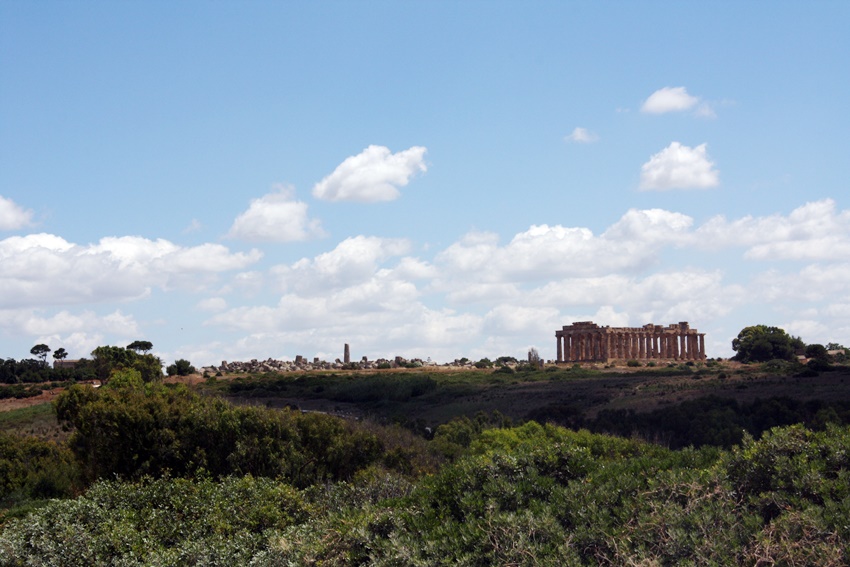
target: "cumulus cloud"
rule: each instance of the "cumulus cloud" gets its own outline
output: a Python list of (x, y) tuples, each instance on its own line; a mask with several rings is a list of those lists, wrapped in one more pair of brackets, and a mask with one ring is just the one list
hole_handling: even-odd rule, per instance
[(599, 136), (595, 133), (590, 131), (582, 127), (576, 127), (569, 136), (565, 136), (567, 141), (579, 143), (591, 143), (599, 140)]
[(347, 158), (330, 174), (314, 186), (312, 193), (315, 198), (330, 201), (347, 201), (368, 202), (391, 201), (397, 199), (400, 194), (398, 188), (406, 186), (415, 174), (427, 170), (424, 158), (427, 149), (418, 145), (394, 154), (385, 146), (370, 145), (359, 154)]
[(43, 315), (42, 310), (30, 309), (0, 309), (0, 330), (7, 334), (34, 336), (33, 344), (46, 344), (55, 350), (61, 347), (67, 350), (71, 358), (88, 357), (91, 351), (97, 346), (104, 344), (104, 338), (108, 337), (111, 342), (121, 344), (125, 340), (138, 337), (140, 329), (135, 317), (118, 310), (103, 315), (87, 310), (77, 313), (64, 309), (50, 315)]
[(33, 234), (0, 240), (0, 261), (4, 267), (0, 275), (0, 307), (26, 307), (44, 305), (62, 305), (138, 299), (149, 294), (154, 286), (164, 289), (187, 286), (196, 288), (207, 277), (212, 277), (221, 272), (243, 268), (258, 261), (263, 255), (255, 249), (247, 253), (233, 253), (223, 246), (216, 244), (205, 244), (194, 247), (182, 247), (163, 239), (151, 240), (133, 236), (104, 238), (94, 245), (77, 245), (51, 234)]
[(275, 191), (260, 198), (251, 200), (248, 210), (239, 215), (235, 220), (227, 235), (229, 237), (254, 242), (288, 242), (303, 241), (324, 236), (324, 232), (319, 221), (308, 217), (308, 204), (295, 200), (293, 188), (276, 184)]
[(649, 161), (642, 166), (641, 173), (640, 190), (647, 190), (694, 189), (716, 187), (719, 183), (719, 173), (714, 164), (707, 155), (705, 143), (693, 148), (686, 146), (674, 141), (666, 148), (650, 157)]
[(603, 235), (606, 239), (618, 241), (628, 241), (641, 240), (648, 243), (661, 243), (665, 242), (676, 243), (681, 242), (682, 236), (689, 230), (693, 223), (693, 219), (686, 215), (661, 209), (650, 209), (644, 210), (630, 209), (617, 222), (607, 229)]
[(695, 242), (701, 246), (710, 248), (731, 247), (746, 247), (745, 257), (754, 260), (833, 260), (850, 258), (850, 210), (838, 211), (834, 199), (825, 199), (807, 203), (795, 209), (788, 215), (775, 214), (761, 217), (747, 216), (730, 221), (723, 216), (715, 216), (702, 225), (695, 233)]
[[(631, 210), (601, 235), (594, 235), (589, 228), (541, 225), (535, 225), (523, 232), (516, 234), (508, 244), (500, 245), (497, 235), (490, 233), (470, 233), (438, 254), (434, 262), (441, 268), (442, 284), (466, 299), (476, 289), (492, 294), (496, 290), (508, 292), (509, 288), (502, 286), (470, 287), (470, 284), (516, 282), (531, 281), (543, 278), (574, 277), (590, 277), (613, 272), (631, 272), (644, 269), (656, 262), (660, 244), (671, 243), (677, 245), (687, 235), (693, 219), (685, 215), (656, 209), (646, 210)], [(465, 280), (464, 285), (456, 285), (458, 277)]]
[(0, 195), (0, 230), (16, 230), (27, 227), (32, 225), (32, 211), (24, 209), (11, 200)]
[[(809, 202), (787, 214), (731, 219), (716, 217), (698, 226), (689, 215), (662, 209), (630, 209), (599, 234), (582, 226), (534, 225), (503, 242), (495, 232), (471, 232), (435, 254), (432, 260), (414, 257), (411, 241), (361, 235), (345, 239), (327, 251), (264, 271), (240, 272), (223, 288), (206, 290), (196, 309), (207, 311), (205, 324), (236, 335), (232, 341), (194, 347), (192, 352), (215, 353), (213, 359), (240, 359), (302, 354), (333, 359), (341, 356), (343, 343), (350, 343), (355, 356), (431, 356), (438, 360), (508, 354), (523, 357), (528, 345), (538, 346), (546, 359), (553, 356), (552, 330), (576, 320), (594, 320), (601, 324), (628, 326), (686, 321), (710, 333), (711, 356), (728, 355), (730, 338), (751, 321), (735, 319), (749, 316), (754, 303), (764, 304), (784, 321), (839, 321), (850, 304), (850, 262), (850, 212), (840, 210), (832, 200)], [(107, 255), (125, 271), (171, 258), (169, 265), (179, 272), (199, 268), (193, 256), (210, 257), (200, 249), (183, 249), (169, 242), (129, 238), (103, 241), (90, 249), (97, 256)], [(708, 268), (730, 248), (739, 250), (745, 259), (819, 261), (802, 267), (772, 266), (765, 273), (741, 275), (732, 269)], [(48, 234), (34, 238), (62, 259), (80, 248)], [(261, 288), (256, 305), (248, 302), (246, 289)], [(224, 294), (238, 295), (240, 307), (228, 305)], [(221, 266), (239, 263), (225, 253)], [(18, 240), (7, 239), (16, 251), (25, 248)], [(269, 291), (278, 291), (274, 300), (267, 300)]]
[(651, 94), (644, 102), (641, 108), (641, 112), (655, 114), (659, 114), (671, 112), (678, 112), (688, 110), (694, 107), (699, 103), (700, 99), (687, 93), (686, 87), (664, 87)]
[[(410, 251), (410, 242), (404, 239), (387, 239), (376, 237), (361, 236), (344, 239), (333, 250), (319, 255), (312, 259), (305, 258), (296, 262), (290, 266), (284, 265), (277, 266), (272, 269), (272, 274), (281, 280), (282, 289), (293, 289), (309, 295), (322, 294), (329, 290), (360, 284), (372, 277), (380, 268), (386, 260), (406, 254)], [(405, 263), (405, 269), (411, 269), (411, 263)]]

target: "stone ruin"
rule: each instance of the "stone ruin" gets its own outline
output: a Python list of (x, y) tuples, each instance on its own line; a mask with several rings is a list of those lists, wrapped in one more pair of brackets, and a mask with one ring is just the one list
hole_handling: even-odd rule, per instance
[(704, 338), (705, 334), (690, 328), (688, 322), (680, 322), (666, 326), (648, 324), (641, 327), (601, 327), (591, 321), (573, 323), (556, 331), (557, 351), (557, 363), (582, 362), (599, 362), (608, 363), (614, 360), (655, 360), (659, 359), (697, 361), (706, 360)]

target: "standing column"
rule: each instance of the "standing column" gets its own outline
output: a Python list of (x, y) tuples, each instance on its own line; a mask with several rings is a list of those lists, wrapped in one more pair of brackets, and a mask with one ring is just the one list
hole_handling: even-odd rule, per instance
[(705, 349), (704, 338), (705, 334), (700, 334), (698, 335), (699, 339), (699, 357), (702, 361), (706, 359)]
[(639, 359), (643, 359), (646, 357), (645, 340), (645, 334), (640, 332), (638, 336), (639, 346)]
[(556, 334), (556, 363), (562, 362), (563, 342), (563, 337)]
[(674, 359), (678, 360), (679, 358), (678, 335), (674, 334), (671, 335), (672, 351), (672, 355)]

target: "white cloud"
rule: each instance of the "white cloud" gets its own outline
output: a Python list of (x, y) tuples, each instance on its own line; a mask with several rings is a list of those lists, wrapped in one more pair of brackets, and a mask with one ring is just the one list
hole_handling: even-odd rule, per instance
[(315, 198), (331, 201), (349, 201), (368, 202), (391, 201), (399, 197), (399, 187), (406, 186), (415, 174), (428, 170), (424, 160), (426, 148), (418, 146), (393, 154), (387, 147), (371, 145), (358, 154), (347, 158), (330, 174), (314, 186), (312, 193)]
[(686, 215), (659, 209), (650, 209), (644, 210), (630, 209), (617, 222), (607, 229), (603, 235), (607, 239), (621, 241), (628, 241), (641, 240), (648, 243), (661, 243), (665, 242), (678, 243), (693, 224), (693, 219)]
[[(282, 281), (283, 289), (291, 289), (310, 295), (322, 294), (331, 289), (338, 289), (363, 283), (373, 276), (383, 262), (393, 257), (397, 257), (409, 253), (410, 243), (403, 239), (385, 239), (374, 237), (357, 236), (343, 240), (334, 250), (319, 255), (312, 259), (302, 259), (290, 266), (275, 266), (271, 272)], [(410, 264), (405, 262), (405, 268), (409, 270)]]
[(697, 105), (700, 101), (699, 97), (689, 95), (685, 87), (664, 87), (651, 94), (644, 102), (641, 108), (641, 112), (655, 114), (659, 114), (671, 112), (678, 112), (688, 110)]
[(16, 230), (27, 227), (32, 225), (32, 211), (23, 209), (11, 200), (0, 195), (0, 230)]
[(760, 217), (747, 216), (731, 221), (722, 216), (712, 217), (694, 233), (694, 243), (705, 248), (746, 247), (745, 258), (756, 260), (795, 260), (838, 261), (850, 258), (850, 210), (838, 211), (835, 203), (831, 198), (807, 203), (795, 209), (787, 216), (778, 214)]
[(435, 285), (450, 290), (451, 296), (468, 300), (476, 293), (481, 293), (483, 297), (493, 297), (493, 293), (511, 294), (515, 291), (502, 284), (532, 281), (548, 278), (579, 277), (591, 277), (603, 274), (640, 271), (654, 264), (657, 260), (661, 245), (668, 243), (678, 246), (681, 241), (687, 239), (692, 220), (689, 216), (657, 209), (641, 210), (632, 209), (600, 236), (596, 236), (588, 228), (541, 225), (536, 225), (518, 234), (506, 245), (500, 247), (497, 235), (488, 233), (470, 233), (438, 254), (434, 263), (442, 270)]
[(97, 244), (82, 246), (73, 244), (57, 236), (48, 234), (35, 234), (0, 240), (0, 261), (4, 267), (0, 274), (0, 308), (7, 307), (17, 308), (50, 305), (62, 305), (132, 300), (147, 296), (153, 287), (168, 289), (172, 287), (197, 288), (221, 272), (243, 268), (258, 261), (263, 255), (255, 249), (247, 253), (233, 253), (223, 246), (214, 243), (185, 248), (163, 239), (152, 240), (132, 236), (103, 238)]
[(596, 133), (590, 131), (582, 127), (575, 127), (571, 134), (564, 138), (568, 141), (579, 143), (590, 143), (598, 141), (599, 137)]
[[(76, 314), (64, 309), (45, 317), (40, 310), (30, 309), (9, 309), (0, 311), (0, 330), (6, 334), (30, 336), (34, 337), (33, 344), (46, 344), (53, 349), (65, 348), (71, 358), (88, 357), (95, 347), (104, 344), (105, 337), (121, 346), (140, 336), (140, 328), (133, 315), (126, 314), (119, 310), (103, 315), (87, 310)], [(20, 353), (19, 358), (26, 358), (28, 353)]]
[(217, 312), (224, 311), (227, 307), (227, 302), (224, 298), (218, 297), (211, 297), (199, 301), (196, 306), (200, 310), (204, 311)]
[(306, 203), (294, 199), (294, 189), (281, 185), (277, 185), (274, 192), (257, 199), (251, 200), (248, 210), (239, 215), (235, 220), (227, 235), (228, 237), (255, 242), (288, 242), (303, 241), (324, 236), (324, 232), (318, 220), (308, 218)]
[(651, 156), (650, 160), (642, 166), (641, 175), (640, 190), (659, 190), (705, 188), (714, 187), (719, 184), (719, 173), (714, 164), (708, 157), (705, 143), (693, 148), (686, 146), (674, 141), (669, 146), (658, 153)]

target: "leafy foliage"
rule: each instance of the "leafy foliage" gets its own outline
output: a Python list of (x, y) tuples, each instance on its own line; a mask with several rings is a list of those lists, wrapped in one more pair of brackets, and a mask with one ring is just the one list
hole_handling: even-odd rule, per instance
[(733, 359), (743, 362), (765, 362), (773, 359), (790, 360), (795, 359), (795, 347), (800, 340), (790, 336), (781, 328), (763, 325), (756, 325), (744, 328), (732, 342), (732, 347), (736, 354)]
[(162, 379), (162, 362), (158, 357), (148, 354), (139, 354), (134, 350), (113, 346), (100, 346), (92, 351), (92, 360), (91, 365), (98, 379), (104, 382), (108, 381), (114, 371), (132, 368), (137, 370), (141, 373), (142, 379), (146, 382), (158, 381)]
[(351, 566), (516, 565), (844, 565), (850, 560), (850, 428), (830, 426), (816, 433), (798, 426), (773, 429), (760, 440), (746, 438), (740, 447), (727, 452), (715, 448), (672, 450), (633, 440), (531, 423), (515, 428), (483, 430), (470, 444), (468, 452), (436, 473), (414, 482), (376, 468), (363, 469), (348, 482), (314, 485), (299, 492), (281, 481), (248, 477), (142, 480), (135, 482), (102, 481), (76, 500), (54, 501), (21, 520), (8, 521), (0, 535), (0, 564), (172, 565), (239, 564), (258, 566), (299, 565)]
[(166, 371), (169, 376), (186, 376), (195, 373), (196, 369), (191, 364), (188, 360), (183, 359), (179, 359), (167, 367)]
[(307, 510), (303, 499), (296, 490), (282, 483), (246, 476), (239, 478), (227, 477), (218, 482), (205, 478), (197, 480), (173, 479), (145, 479), (132, 483), (108, 481), (95, 484), (84, 496), (68, 501), (54, 501), (24, 519), (10, 522), (0, 537), (0, 565), (30, 564), (36, 556), (40, 565), (202, 565), (244, 565), (262, 548), (270, 533), (306, 519)]
[(300, 486), (322, 481), (347, 478), (379, 457), (381, 448), (375, 436), (358, 430), (340, 419), (320, 414), (308, 414), (287, 410), (279, 411), (256, 407), (233, 406), (224, 400), (198, 396), (183, 386), (169, 386), (140, 382), (132, 371), (114, 375), (119, 382), (97, 390), (82, 386), (72, 386), (56, 400), (57, 418), (76, 428), (69, 443), (80, 462), (85, 480), (117, 477), (131, 479), (147, 475), (158, 477), (168, 474), (183, 476), (205, 473), (217, 477), (233, 474), (247, 474), (285, 479)]
[(28, 437), (19, 437), (0, 432), (0, 501), (6, 506), (18, 500), (29, 498), (43, 498), (66, 497), (71, 496), (78, 473), (71, 452), (57, 444)]

